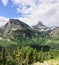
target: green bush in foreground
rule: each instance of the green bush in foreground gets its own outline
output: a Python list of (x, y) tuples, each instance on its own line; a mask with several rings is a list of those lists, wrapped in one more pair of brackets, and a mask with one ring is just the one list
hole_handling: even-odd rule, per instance
[[(41, 48), (41, 51), (38, 51), (36, 49), (34, 49), (28, 46), (25, 47), (24, 46), (18, 47), (17, 50), (12, 50), (12, 52), (10, 50), (8, 51), (8, 49), (7, 48), (3, 48), (0, 54), (0, 65), (30, 65), (32, 64), (39, 61), (39, 62), (44, 62), (44, 60), (54, 59), (55, 57), (59, 56), (59, 52), (52, 51), (52, 50), (48, 51), (48, 52), (45, 52), (43, 51), (43, 47)], [(12, 53), (12, 54), (11, 54)]]

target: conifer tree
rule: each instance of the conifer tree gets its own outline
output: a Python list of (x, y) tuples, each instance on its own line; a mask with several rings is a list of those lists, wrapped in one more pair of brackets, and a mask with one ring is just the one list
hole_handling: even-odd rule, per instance
[(42, 46), (40, 53), (39, 51), (38, 60), (41, 62), (45, 61), (44, 60), (43, 48)]
[(36, 61), (36, 52), (37, 54), (36, 49), (34, 49), (33, 54), (33, 60), (34, 64)]
[(0, 65), (2, 65), (2, 61), (1, 54), (0, 55)]
[(28, 65), (29, 59), (29, 53), (27, 53), (26, 56), (26, 65)]
[(28, 64), (31, 63), (32, 59), (33, 59), (31, 54), (32, 50), (32, 47), (31, 49), (28, 45), (28, 48), (27, 46), (25, 50), (26, 58), (26, 65), (30, 65)]
[(2, 51), (2, 64), (5, 65), (6, 65), (6, 57), (5, 48), (3, 48)]
[(30, 53), (29, 47), (28, 47), (24, 50), (26, 50), (25, 55), (26, 53), (26, 65), (28, 65), (29, 61), (29, 57)]
[(21, 47), (20, 51), (18, 47), (18, 53), (16, 55), (16, 60), (18, 63), (18, 65), (22, 65), (23, 63), (24, 58), (22, 57), (24, 57), (23, 48), (24, 47)]
[(16, 51), (14, 49), (13, 51), (12, 54), (13, 52), (12, 56), (15, 61), (16, 55)]
[(48, 59), (53, 59), (54, 57), (54, 55), (51, 49), (50, 49), (48, 53)]

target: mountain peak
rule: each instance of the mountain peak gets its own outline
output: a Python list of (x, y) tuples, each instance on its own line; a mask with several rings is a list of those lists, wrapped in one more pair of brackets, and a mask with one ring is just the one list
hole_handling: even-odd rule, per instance
[(40, 20), (37, 24), (37, 25), (44, 26)]
[(29, 25), (28, 25), (21, 21), (17, 19), (9, 19), (9, 21), (6, 25), (2, 27), (3, 33), (3, 37), (7, 36), (11, 34), (12, 34), (13, 31), (20, 30), (25, 30), (29, 28)]
[(44, 31), (48, 28), (40, 21), (35, 25), (34, 24), (33, 28), (40, 31)]
[(9, 19), (9, 22), (12, 24), (13, 23), (17, 25), (26, 26), (24, 27), (28, 27), (30, 26), (26, 24), (18, 19)]

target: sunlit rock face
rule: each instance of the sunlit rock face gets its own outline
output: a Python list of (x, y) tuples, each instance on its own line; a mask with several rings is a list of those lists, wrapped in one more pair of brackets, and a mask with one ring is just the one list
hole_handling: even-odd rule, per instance
[[(2, 33), (3, 35), (1, 36), (5, 37), (8, 36), (12, 34), (22, 34), (19, 32), (20, 31), (28, 30), (27, 29), (31, 27), (21, 21), (17, 19), (9, 19), (8, 23), (5, 23), (7, 24), (2, 27), (1, 28)], [(19, 31), (17, 32), (13, 32), (16, 31), (19, 30)]]

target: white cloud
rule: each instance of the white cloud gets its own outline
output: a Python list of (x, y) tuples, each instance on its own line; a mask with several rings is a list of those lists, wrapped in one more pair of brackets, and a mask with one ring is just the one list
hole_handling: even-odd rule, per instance
[(8, 4), (8, 0), (1, 0), (4, 7), (5, 6)]
[(12, 0), (13, 4), (19, 5), (20, 4), (25, 5), (29, 4), (33, 4), (33, 0), (28, 1), (30, 0)]
[[(21, 20), (25, 22), (31, 26), (31, 25), (36, 24), (39, 22), (37, 21), (42, 21), (45, 25), (50, 26), (59, 26), (59, 0), (11, 0), (14, 6), (16, 6), (16, 9), (17, 13), (21, 13), (26, 16), (23, 18), (18, 18)], [(28, 16), (30, 17), (25, 17)]]
[(17, 7), (17, 12), (19, 12), (23, 14), (30, 14), (30, 8), (28, 8), (25, 6), (23, 6), (21, 10), (20, 6), (18, 9)]
[(57, 0), (40, 0), (41, 3), (53, 3), (57, 2)]
[[(36, 24), (38, 21), (42, 21), (45, 25), (50, 26), (54, 26), (58, 25), (59, 27), (59, 17), (58, 19), (59, 15), (59, 0), (28, 0), (30, 1), (26, 0), (12, 0), (12, 1), (15, 6), (19, 6), (16, 8), (17, 12), (21, 12), (21, 13), (26, 15), (27, 16), (26, 14), (28, 13), (32, 13), (29, 15), (29, 18), (26, 17), (22, 18), (18, 18), (30, 25)], [(28, 5), (31, 7), (27, 8), (27, 6)], [(26, 6), (25, 7), (25, 5), (26, 5)]]
[(0, 27), (4, 25), (8, 22), (9, 19), (5, 17), (0, 16)]

